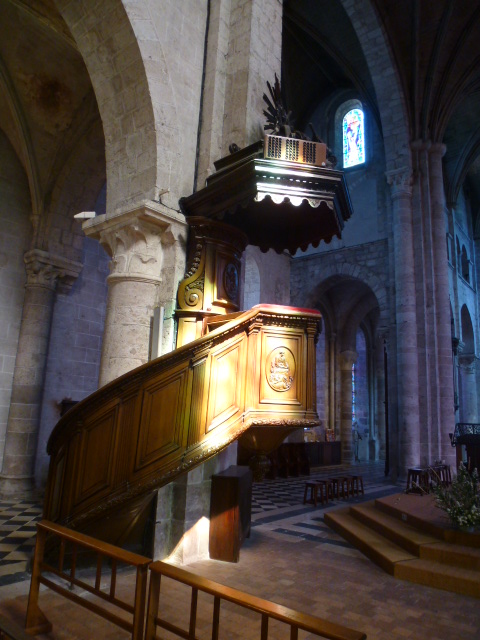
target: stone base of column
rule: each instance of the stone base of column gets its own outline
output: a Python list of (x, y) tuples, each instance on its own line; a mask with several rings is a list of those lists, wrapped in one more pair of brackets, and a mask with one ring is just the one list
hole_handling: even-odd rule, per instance
[(14, 499), (17, 500), (30, 499), (34, 498), (39, 499), (41, 495), (35, 490), (34, 477), (32, 476), (17, 476), (4, 474), (0, 474), (0, 498), (3, 499), (10, 500)]

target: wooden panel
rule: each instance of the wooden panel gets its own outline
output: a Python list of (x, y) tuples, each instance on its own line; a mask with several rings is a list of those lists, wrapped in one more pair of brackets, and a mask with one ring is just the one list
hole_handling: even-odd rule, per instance
[(209, 548), (210, 558), (231, 562), (239, 562), (240, 548), (245, 538), (250, 535), (252, 481), (252, 472), (248, 467), (232, 466), (230, 468), (212, 477), (209, 541)]
[(162, 378), (144, 389), (142, 399), (142, 411), (140, 423), (138, 447), (136, 458), (136, 470), (151, 464), (166, 456), (179, 450), (184, 444), (183, 426), (185, 415), (187, 372), (184, 368), (173, 373), (166, 378)]
[(91, 422), (86, 424), (82, 433), (81, 452), (79, 470), (80, 477), (77, 484), (75, 503), (80, 502), (97, 493), (108, 491), (111, 485), (111, 480), (112, 465), (115, 458), (115, 429), (117, 418), (117, 406), (102, 415), (94, 416)]
[(244, 369), (243, 358), (244, 353), (243, 344), (243, 335), (211, 356), (210, 371), (210, 381), (206, 429), (206, 433), (241, 411)]

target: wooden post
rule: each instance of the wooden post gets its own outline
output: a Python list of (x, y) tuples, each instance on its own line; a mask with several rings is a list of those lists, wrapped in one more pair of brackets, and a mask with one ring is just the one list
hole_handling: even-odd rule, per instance
[(31, 635), (35, 635), (49, 633), (52, 629), (52, 625), (40, 609), (38, 603), (41, 569), (41, 564), (43, 560), (47, 531), (37, 526), (37, 534), (31, 581), (26, 617), (25, 630)]

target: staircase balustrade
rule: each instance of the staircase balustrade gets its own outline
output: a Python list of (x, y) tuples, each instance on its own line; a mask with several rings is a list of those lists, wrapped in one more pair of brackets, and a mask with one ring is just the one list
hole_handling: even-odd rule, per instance
[[(40, 584), (46, 586), (57, 593), (97, 614), (131, 633), (132, 640), (139, 640), (143, 639), (147, 577), (147, 572), (151, 559), (138, 555), (53, 523), (42, 520), (37, 526), (37, 535), (26, 619), (26, 631), (33, 635), (49, 633), (53, 627), (38, 605)], [(116, 593), (118, 566), (126, 566), (136, 567), (136, 580), (132, 603), (120, 599)], [(95, 580), (92, 585), (77, 576), (77, 560), (79, 553), (88, 551), (95, 553), (97, 561)], [(55, 538), (60, 544), (56, 565), (46, 563), (44, 555), (47, 536)], [(95, 601), (83, 598), (70, 589), (76, 586), (97, 597)], [(109, 608), (101, 605), (107, 603), (131, 615), (131, 620), (121, 617)], [(69, 555), (69, 569), (65, 567), (67, 543), (72, 547)], [(102, 570), (107, 560), (111, 563), (108, 577)], [(107, 591), (102, 584), (102, 577), (104, 582), (109, 578), (109, 585)], [(67, 587), (53, 576), (67, 583)]]
[[(299, 631), (305, 631), (318, 637), (334, 640), (365, 640), (367, 636), (362, 632), (309, 615), (220, 584), (177, 567), (159, 561), (150, 564), (150, 581), (145, 640), (157, 640), (156, 632), (158, 627), (182, 638), (196, 640), (196, 631), (199, 602), (198, 598), (199, 592), (213, 596), (212, 630), (211, 635), (212, 640), (218, 640), (220, 631), (220, 614), (222, 601), (232, 603), (244, 609), (258, 613), (260, 617), (260, 640), (267, 640), (269, 620), (276, 620), (290, 627), (290, 640), (297, 640)], [(166, 577), (184, 584), (191, 588), (190, 611), (188, 630), (180, 627), (159, 615), (161, 577)], [(245, 637), (253, 638), (249, 632)]]

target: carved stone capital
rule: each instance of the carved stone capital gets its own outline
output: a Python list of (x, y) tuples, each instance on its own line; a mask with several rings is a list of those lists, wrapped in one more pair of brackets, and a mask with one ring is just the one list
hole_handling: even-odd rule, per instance
[(410, 197), (412, 194), (412, 188), (413, 176), (411, 171), (405, 167), (399, 169), (388, 171), (385, 173), (387, 181), (391, 188), (391, 195), (393, 199), (404, 197)]
[(410, 144), (412, 150), (415, 151), (419, 152), (424, 151), (428, 151), (430, 148), (432, 144), (430, 140), (426, 140), (419, 139), (412, 141)]
[(27, 275), (27, 286), (32, 286), (43, 287), (52, 290), (57, 289), (65, 294), (71, 287), (83, 268), (82, 264), (72, 260), (39, 249), (35, 249), (25, 253), (24, 259)]
[(429, 148), (429, 151), (430, 155), (437, 155), (440, 159), (445, 155), (446, 151), (447, 148), (445, 144), (441, 143), (432, 143)]
[(458, 357), (458, 362), (463, 371), (467, 373), (475, 373), (477, 366), (477, 360), (474, 353), (464, 353)]
[(161, 205), (149, 201), (136, 208), (111, 216), (101, 215), (83, 224), (85, 234), (98, 240), (111, 258), (109, 279), (127, 279), (155, 283), (161, 282), (161, 273), (165, 247), (179, 241), (184, 243), (187, 231), (187, 225), (176, 212), (171, 213)]
[(342, 371), (349, 371), (357, 360), (359, 354), (355, 351), (346, 350), (339, 354), (339, 366)]

